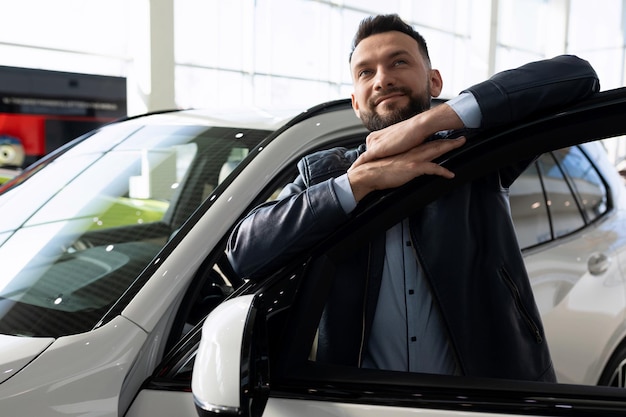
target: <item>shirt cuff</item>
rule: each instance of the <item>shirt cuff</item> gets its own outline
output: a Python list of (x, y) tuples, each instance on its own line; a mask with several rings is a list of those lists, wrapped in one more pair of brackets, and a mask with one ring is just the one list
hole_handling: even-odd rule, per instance
[(356, 207), (357, 203), (355, 199), (346, 173), (338, 177), (333, 179), (332, 184), (333, 188), (343, 210), (348, 214)]
[(466, 128), (479, 128), (482, 121), (482, 114), (479, 106), (473, 94), (467, 92), (463, 92), (458, 96), (446, 102), (456, 113), (462, 121)]

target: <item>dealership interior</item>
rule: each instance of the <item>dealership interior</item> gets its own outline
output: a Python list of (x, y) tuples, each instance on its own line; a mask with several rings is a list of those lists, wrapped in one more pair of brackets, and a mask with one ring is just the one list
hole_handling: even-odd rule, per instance
[[(221, 416), (520, 416), (616, 417), (626, 415), (626, 31), (626, 0), (9, 0), (0, 0), (0, 345), (0, 416), (68, 417)], [(353, 37), (364, 17), (395, 13), (425, 37), (432, 66), (442, 75), (442, 86), (411, 38), (400, 32), (369, 34), (351, 58)]]

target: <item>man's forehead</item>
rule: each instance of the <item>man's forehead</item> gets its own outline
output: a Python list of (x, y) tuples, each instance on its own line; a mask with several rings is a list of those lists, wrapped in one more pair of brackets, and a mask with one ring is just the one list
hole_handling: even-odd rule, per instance
[(397, 31), (390, 31), (372, 35), (360, 41), (354, 50), (352, 55), (351, 66), (361, 65), (363, 63), (380, 56), (388, 56), (397, 55), (402, 53), (413, 54), (419, 54), (419, 47), (416, 40), (404, 33)]

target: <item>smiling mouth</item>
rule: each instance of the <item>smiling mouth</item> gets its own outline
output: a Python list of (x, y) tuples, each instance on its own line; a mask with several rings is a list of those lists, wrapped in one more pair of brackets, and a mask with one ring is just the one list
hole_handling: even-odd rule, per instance
[(374, 104), (377, 106), (387, 100), (396, 98), (404, 96), (404, 94), (402, 93), (396, 93), (392, 94), (386, 95), (375, 100)]

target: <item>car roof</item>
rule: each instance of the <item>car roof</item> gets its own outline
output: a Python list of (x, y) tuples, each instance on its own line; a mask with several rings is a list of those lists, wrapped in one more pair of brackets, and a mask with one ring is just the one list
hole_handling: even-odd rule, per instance
[(144, 114), (116, 121), (130, 124), (151, 125), (160, 125), (185, 124), (207, 126), (229, 126), (254, 129), (274, 131), (301, 112), (297, 110), (288, 110), (271, 112), (252, 107), (247, 108), (227, 109), (216, 110), (212, 109), (196, 109), (174, 110), (163, 111)]

